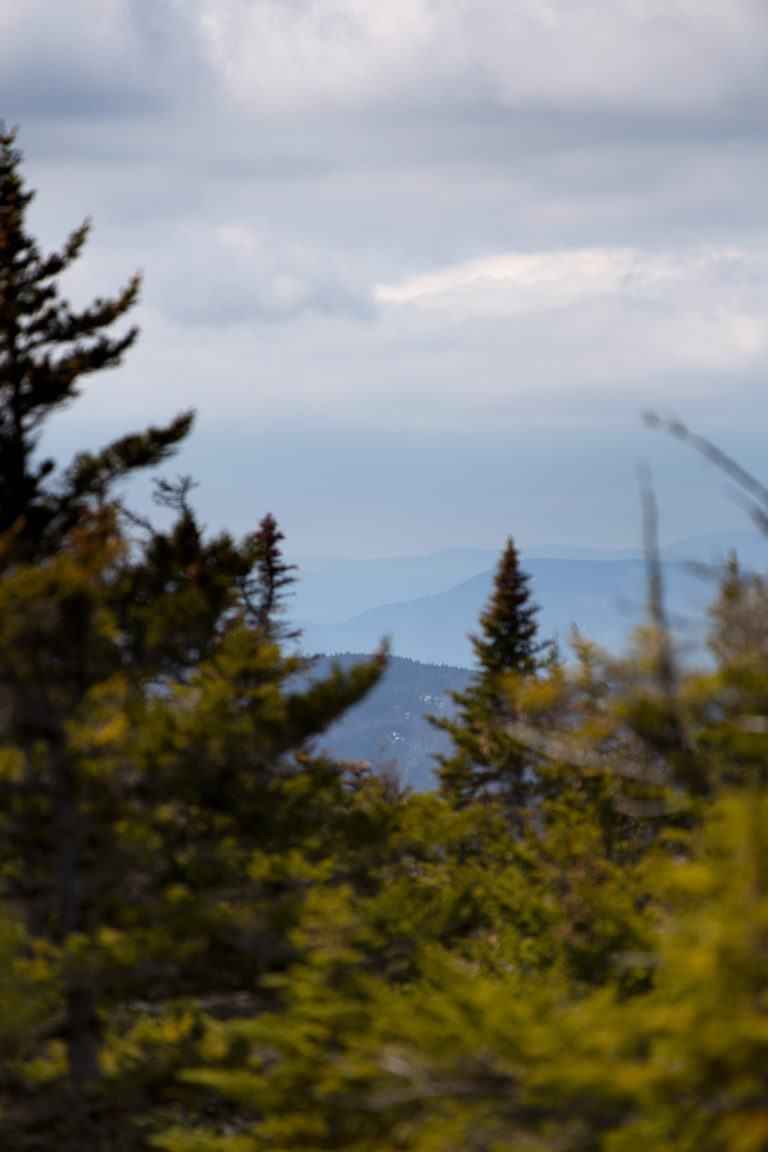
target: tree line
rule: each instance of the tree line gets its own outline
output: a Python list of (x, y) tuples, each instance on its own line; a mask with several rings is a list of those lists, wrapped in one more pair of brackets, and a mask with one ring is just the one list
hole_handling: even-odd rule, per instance
[[(48, 419), (76, 399), (84, 377), (117, 366), (137, 338), (133, 327), (115, 335), (138, 298), (139, 280), (77, 312), (61, 297), (60, 276), (83, 252), (88, 225), (47, 256), (26, 229), (27, 191), (14, 132), (0, 127), (0, 1145), (17, 1152), (612, 1152), (764, 1152), (768, 1145), (768, 581), (729, 564), (711, 609), (708, 667), (681, 670), (666, 621), (651, 548), (648, 621), (620, 659), (576, 636), (573, 666), (538, 636), (529, 583), (510, 539), (474, 639), (476, 669), (451, 719), (435, 721), (451, 736), (432, 794), (409, 795), (392, 775), (322, 755), (322, 733), (377, 682), (387, 655), (320, 674), (296, 651), (282, 613), (293, 573), (282, 557), (280, 528), (269, 514), (244, 538), (205, 532), (194, 510), (191, 479), (155, 480), (156, 516), (137, 515), (124, 495), (125, 480), (166, 463), (193, 427), (191, 412), (60, 464), (41, 457), (38, 441)], [(709, 445), (695, 442), (740, 482), (758, 523), (768, 524), (768, 492)]]

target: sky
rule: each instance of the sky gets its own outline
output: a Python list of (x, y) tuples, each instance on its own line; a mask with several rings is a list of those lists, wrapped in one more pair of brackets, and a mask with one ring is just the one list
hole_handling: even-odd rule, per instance
[(117, 371), (90, 380), (81, 399), (46, 431), (44, 446), (59, 457), (194, 406), (196, 429), (169, 472), (196, 476), (196, 504), (209, 526), (249, 532), (268, 510), (278, 517), (290, 555), (388, 556), (464, 546), (500, 549), (510, 534), (520, 543), (631, 547), (641, 540), (638, 467), (649, 465), (658, 495), (661, 541), (747, 525), (723, 478), (682, 444), (645, 428), (644, 411), (678, 417), (766, 479), (764, 444), (768, 399), (768, 5), (763, 0), (109, 0), (3, 0), (0, 4), (0, 118), (18, 127), (27, 183), (38, 190), (28, 221), (45, 249), (55, 248), (86, 215), (94, 221), (90, 241), (65, 286), (75, 304), (114, 292), (138, 269), (143, 273), (139, 343)]

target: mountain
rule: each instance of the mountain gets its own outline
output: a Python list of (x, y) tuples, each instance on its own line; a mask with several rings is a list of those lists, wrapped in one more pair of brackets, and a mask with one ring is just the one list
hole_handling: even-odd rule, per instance
[[(336, 624), (305, 626), (301, 642), (305, 652), (372, 652), (385, 636), (390, 637), (393, 654), (422, 662), (470, 667), (473, 653), (467, 634), (475, 630), (480, 611), (491, 590), (493, 573), (487, 571), (444, 592), (408, 601), (383, 605)], [(558, 637), (562, 645), (566, 643), (573, 627), (610, 650), (618, 650), (643, 616), (646, 599), (646, 568), (644, 560), (599, 560), (531, 559), (524, 564), (532, 579), (533, 596), (540, 607), (539, 630), (542, 638)], [(680, 633), (692, 643), (701, 642), (706, 608), (714, 592), (715, 582), (683, 562), (662, 562), (668, 612)]]
[[(297, 623), (320, 626), (348, 621), (370, 610), (446, 592), (493, 569), (499, 557), (499, 550), (464, 548), (455, 548), (425, 555), (363, 560), (326, 557), (295, 558), (297, 581), (293, 588), (291, 614)], [(669, 544), (660, 549), (661, 558), (672, 561), (722, 562), (734, 548), (745, 565), (765, 568), (768, 563), (768, 543), (759, 533), (751, 531), (732, 531), (692, 537)], [(539, 545), (520, 548), (523, 563), (528, 569), (537, 560), (562, 560), (608, 562), (629, 560), (643, 561), (642, 549), (605, 550), (575, 546)]]
[(494, 566), (498, 557), (497, 551), (465, 548), (457, 548), (424, 555), (364, 560), (337, 558), (301, 558), (292, 560), (297, 569), (291, 611), (297, 621), (308, 621), (317, 625), (338, 622), (383, 604), (408, 600), (445, 591)]
[[(300, 571), (297, 602), (314, 622), (305, 625), (301, 645), (306, 652), (343, 653), (319, 658), (315, 673), (323, 675), (333, 660), (348, 666), (376, 648), (384, 636), (391, 636), (394, 655), (378, 686), (317, 742), (335, 757), (381, 765), (395, 761), (406, 783), (418, 790), (434, 788), (434, 753), (450, 751), (447, 736), (424, 719), (424, 712), (444, 717), (452, 712), (451, 691), (463, 691), (469, 679), (473, 653), (467, 635), (476, 629), (479, 613), (490, 592), (497, 553), (473, 549), (456, 549), (427, 556), (364, 561), (316, 559)], [(533, 594), (540, 607), (539, 621), (541, 638), (557, 636), (565, 651), (572, 626), (610, 650), (620, 650), (634, 625), (643, 618), (646, 600), (646, 561), (641, 551), (602, 552), (596, 549), (543, 546), (522, 551), (524, 567), (531, 574)], [(746, 567), (765, 568), (768, 544), (757, 532), (733, 532), (691, 537), (660, 549), (667, 612), (675, 632), (697, 656), (701, 655), (708, 605), (716, 590), (718, 572), (729, 552), (737, 549)]]
[[(443, 717), (453, 714), (454, 706), (448, 692), (464, 690), (471, 674), (464, 668), (429, 665), (393, 656), (382, 678), (368, 695), (325, 733), (317, 745), (339, 759), (370, 762), (376, 767), (395, 762), (406, 784), (418, 791), (433, 789), (436, 783), (433, 773), (433, 754), (450, 751), (450, 742), (446, 734), (425, 720), (425, 713)], [(322, 658), (315, 667), (313, 674), (324, 677), (334, 662), (346, 667), (365, 659), (363, 655), (347, 653), (333, 658)]]
[(736, 552), (741, 565), (746, 568), (765, 571), (768, 566), (768, 539), (760, 532), (743, 530), (722, 532), (692, 536), (672, 543), (661, 549), (661, 554), (664, 558), (694, 561), (722, 566), (730, 554)]

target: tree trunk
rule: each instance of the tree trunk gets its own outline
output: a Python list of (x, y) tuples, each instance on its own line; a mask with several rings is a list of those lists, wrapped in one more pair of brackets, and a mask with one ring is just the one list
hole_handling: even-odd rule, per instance
[[(84, 974), (74, 973), (68, 975), (65, 990), (66, 1015), (64, 1031), (72, 1093), (74, 1145), (90, 1152), (99, 1152), (102, 1144), (92, 1112), (90, 1088), (99, 1080), (99, 1026), (93, 990), (85, 981)], [(60, 737), (51, 748), (51, 796), (55, 850), (55, 887), (57, 892), (60, 927), (60, 942), (63, 946), (72, 934), (84, 928), (81, 886), (78, 867), (79, 847), (82, 833), (75, 774)]]

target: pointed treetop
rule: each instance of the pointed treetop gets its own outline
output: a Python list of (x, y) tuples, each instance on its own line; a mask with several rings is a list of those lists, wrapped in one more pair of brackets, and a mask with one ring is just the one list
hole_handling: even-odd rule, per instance
[(519, 554), (510, 536), (498, 564), (494, 578), (494, 590), (479, 619), (481, 634), (470, 637), (483, 675), (493, 676), (512, 671), (532, 673), (538, 665), (538, 658), (547, 645), (537, 642), (537, 606), (531, 601), (530, 578), (520, 567)]
[(16, 132), (0, 123), (0, 534), (15, 526), (22, 552), (27, 560), (43, 556), (77, 519), (89, 500), (103, 500), (109, 485), (135, 469), (153, 465), (163, 459), (188, 432), (192, 414), (184, 414), (166, 427), (123, 438), (94, 456), (83, 453), (68, 470), (53, 480), (54, 461), (34, 459), (41, 428), (49, 416), (78, 397), (81, 377), (118, 365), (139, 334), (134, 326), (114, 338), (107, 331), (137, 303), (140, 279), (136, 274), (114, 298), (98, 298), (82, 311), (76, 311), (60, 296), (58, 278), (80, 255), (90, 230), (88, 221), (73, 231), (59, 251), (44, 255), (26, 227), (25, 213), (35, 193), (25, 189), (20, 169), (23, 155), (15, 146)]

